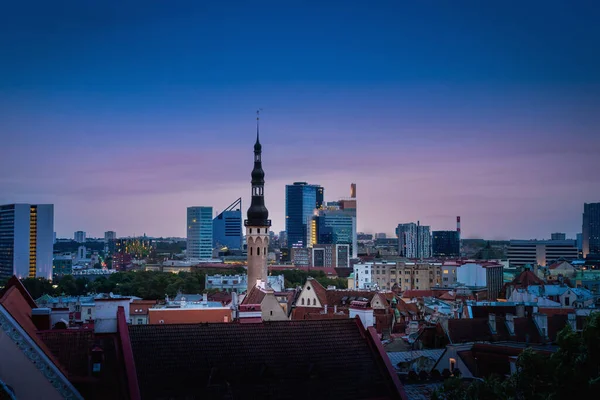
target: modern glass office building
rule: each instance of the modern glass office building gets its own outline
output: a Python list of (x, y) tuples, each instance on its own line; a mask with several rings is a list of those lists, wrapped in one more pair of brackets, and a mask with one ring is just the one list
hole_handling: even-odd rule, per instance
[(312, 217), (309, 229), (308, 239), (311, 245), (320, 244), (332, 244), (337, 245), (344, 244), (349, 246), (349, 252), (351, 256), (357, 247), (356, 232), (356, 218), (352, 214), (342, 210), (320, 210), (317, 215)]
[(286, 185), (286, 228), (288, 247), (307, 247), (307, 225), (315, 210), (322, 207), (324, 195), (324, 188), (318, 185), (310, 185), (305, 182), (296, 182), (292, 185)]
[(583, 258), (589, 254), (597, 255), (600, 254), (600, 203), (585, 203), (584, 206), (582, 233)]
[(242, 232), (242, 216), (241, 212), (242, 202), (240, 197), (238, 199), (213, 219), (213, 248), (221, 249), (225, 247), (230, 250), (241, 249), (243, 233)]
[(432, 241), (433, 257), (460, 257), (460, 248), (459, 231), (432, 231)]
[(187, 258), (196, 260), (201, 259), (212, 259), (213, 230), (213, 220), (212, 216), (213, 212), (213, 207), (188, 207), (187, 212)]

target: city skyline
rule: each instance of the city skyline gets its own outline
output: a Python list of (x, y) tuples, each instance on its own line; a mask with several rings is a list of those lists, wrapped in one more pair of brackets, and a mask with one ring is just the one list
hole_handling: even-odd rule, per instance
[(454, 230), (456, 214), (463, 218), (462, 238), (549, 238), (552, 232), (565, 232), (569, 238), (581, 232), (583, 203), (600, 202), (599, 141), (600, 57), (588, 50), (596, 46), (598, 5), (565, 6), (555, 4), (488, 7), (472, 3), (468, 9), (447, 5), (389, 4), (380, 8), (347, 1), (343, 7), (319, 4), (319, 14), (307, 5), (295, 5), (293, 21), (287, 4), (239, 4), (234, 13), (216, 5), (195, 5), (191, 2), (165, 6), (135, 2), (115, 9), (108, 5), (76, 4), (65, 10), (42, 2), (34, 16), (24, 4), (9, 4), (0, 28), (0, 39), (10, 55), (0, 67), (0, 132), (4, 132), (0, 149), (0, 203), (53, 203), (57, 236), (68, 237), (80, 229), (98, 238), (111, 229), (122, 235), (186, 236), (184, 222), (187, 206), (209, 206), (222, 211), (232, 198), (242, 197), (243, 204), (250, 204), (249, 149), (254, 141), (254, 111), (263, 107), (261, 135), (264, 151), (266, 202), (275, 233), (285, 229), (285, 185), (301, 180), (325, 187), (327, 202), (348, 196), (351, 181), (358, 184), (357, 231), (393, 233), (396, 224), (420, 221), (434, 230)]

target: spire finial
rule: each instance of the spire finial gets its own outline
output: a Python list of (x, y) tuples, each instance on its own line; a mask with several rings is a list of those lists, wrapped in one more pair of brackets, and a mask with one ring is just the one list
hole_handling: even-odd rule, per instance
[(263, 109), (259, 109), (256, 111), (257, 117), (256, 116), (257, 126), (257, 143), (259, 143), (259, 117), (260, 111)]

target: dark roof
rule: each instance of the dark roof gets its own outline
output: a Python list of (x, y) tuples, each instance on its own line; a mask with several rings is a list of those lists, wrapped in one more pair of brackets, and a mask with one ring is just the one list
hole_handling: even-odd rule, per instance
[(492, 336), (487, 318), (474, 318), (472, 319), (448, 319), (448, 334), (452, 343), (463, 343), (481, 341), (492, 341)]
[(381, 345), (353, 319), (315, 321), (282, 321), (251, 324), (224, 323), (159, 325), (131, 325), (129, 330), (140, 390), (142, 399), (266, 398), (277, 399), (309, 398), (314, 399), (373, 399), (401, 398), (402, 389), (379, 349)]

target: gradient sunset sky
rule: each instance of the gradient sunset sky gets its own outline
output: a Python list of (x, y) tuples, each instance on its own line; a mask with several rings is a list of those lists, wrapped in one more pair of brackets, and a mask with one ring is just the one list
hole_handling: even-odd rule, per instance
[(266, 202), (276, 232), (284, 229), (285, 185), (299, 180), (323, 185), (329, 202), (348, 195), (351, 181), (358, 184), (358, 231), (392, 233), (397, 223), (420, 221), (434, 230), (455, 229), (455, 216), (462, 216), (463, 236), (496, 239), (549, 237), (551, 232), (565, 232), (571, 237), (581, 230), (583, 202), (600, 202), (600, 2), (596, 1), (251, 1), (12, 1), (0, 5), (0, 204), (16, 202), (54, 203), (57, 236), (70, 238), (75, 230), (86, 230), (91, 237), (110, 229), (120, 235), (185, 236), (186, 206), (205, 205), (221, 210), (242, 195), (245, 211), (249, 205), (256, 108), (262, 108), (261, 135), (266, 183)]

